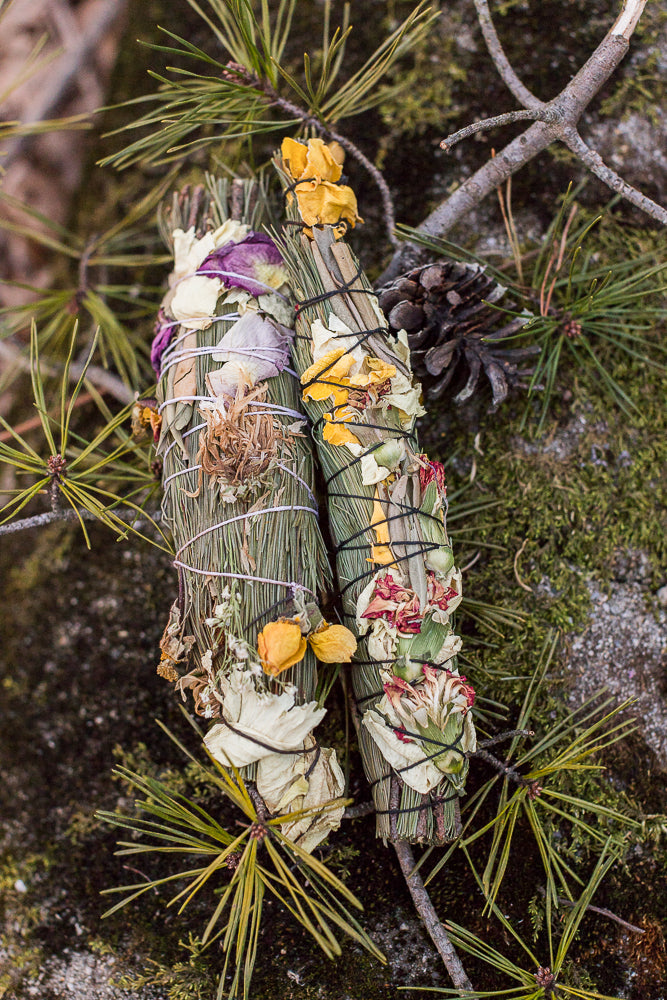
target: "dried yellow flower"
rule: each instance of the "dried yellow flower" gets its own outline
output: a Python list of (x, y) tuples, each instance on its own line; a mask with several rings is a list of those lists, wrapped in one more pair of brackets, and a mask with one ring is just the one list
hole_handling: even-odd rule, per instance
[(304, 372), (301, 377), (301, 383), (306, 387), (303, 392), (303, 398), (321, 401), (333, 397), (334, 405), (341, 405), (347, 402), (349, 391), (349, 382), (346, 376), (356, 359), (342, 347), (328, 352), (319, 359)]
[(335, 417), (329, 413), (324, 414), (325, 423), (323, 431), (323, 440), (328, 443), (339, 446), (349, 444), (360, 445), (360, 441), (344, 423), (339, 422), (342, 418), (338, 412)]
[(357, 642), (352, 632), (344, 626), (336, 624), (332, 625), (324, 623), (317, 631), (310, 635), (308, 640), (315, 655), (323, 663), (346, 663), (350, 661), (357, 648)]
[(141, 444), (151, 436), (156, 443), (159, 439), (162, 417), (158, 411), (158, 405), (156, 400), (138, 400), (133, 406), (131, 414), (131, 429), (134, 440)]
[(397, 373), (396, 367), (380, 359), (369, 357), (365, 357), (361, 371), (357, 374), (350, 377), (350, 382), (352, 386), (365, 388), (385, 382), (395, 377)]
[[(338, 235), (342, 235), (348, 225), (353, 228), (357, 221), (364, 221), (358, 216), (356, 197), (351, 187), (337, 183), (342, 175), (341, 150), (338, 144), (327, 145), (321, 138), (309, 139), (307, 146), (286, 137), (281, 146), (283, 165), (295, 182), (294, 191), (301, 217), (306, 226), (343, 224)], [(288, 201), (293, 196), (289, 192)]]
[(374, 501), (371, 525), (376, 535), (376, 544), (372, 545), (372, 551), (371, 558), (366, 561), (381, 565), (390, 565), (396, 562), (395, 558), (389, 545), (390, 541), (389, 529), (389, 525), (382, 507), (377, 497), (377, 490), (376, 497)]
[(337, 149), (328, 145), (320, 138), (310, 139), (307, 145), (286, 137), (282, 142), (281, 151), (284, 165), (295, 181), (320, 183), (324, 181), (337, 182), (342, 174), (342, 166), (338, 159), (340, 146), (336, 144)]
[(267, 624), (259, 634), (257, 640), (258, 653), (265, 673), (276, 676), (300, 661), (305, 654), (307, 646), (306, 640), (302, 635), (300, 626), (292, 621), (278, 621)]

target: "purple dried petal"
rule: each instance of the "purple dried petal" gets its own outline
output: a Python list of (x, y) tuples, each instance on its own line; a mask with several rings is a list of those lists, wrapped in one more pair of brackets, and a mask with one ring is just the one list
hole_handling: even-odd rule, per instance
[(283, 264), (282, 256), (270, 237), (264, 234), (251, 231), (244, 240), (237, 243), (229, 242), (208, 255), (196, 273), (218, 277), (226, 288), (239, 287), (255, 297), (276, 290), (260, 279), (261, 266), (271, 265), (278, 266)]
[(158, 311), (156, 323), (154, 329), (154, 337), (151, 346), (151, 353), (150, 358), (151, 364), (158, 378), (160, 377), (162, 355), (169, 345), (173, 337), (176, 328), (179, 324), (170, 319), (161, 306)]

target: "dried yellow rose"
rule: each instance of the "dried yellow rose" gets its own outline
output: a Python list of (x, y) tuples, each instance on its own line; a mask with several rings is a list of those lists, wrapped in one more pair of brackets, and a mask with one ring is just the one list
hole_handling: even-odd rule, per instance
[(341, 347), (328, 352), (307, 369), (301, 376), (301, 382), (305, 387), (303, 393), (303, 400), (310, 399), (318, 401), (326, 400), (333, 396), (334, 405), (341, 405), (347, 402), (349, 391), (349, 381), (346, 377), (355, 360), (345, 348)]
[(377, 358), (366, 357), (360, 372), (350, 377), (350, 384), (358, 388), (364, 388), (379, 384), (395, 377), (397, 373), (395, 366)]
[(259, 634), (257, 640), (258, 653), (265, 673), (276, 676), (300, 661), (305, 654), (307, 646), (306, 640), (302, 635), (300, 626), (292, 621), (278, 621), (267, 624)]
[(342, 174), (342, 166), (336, 156), (340, 156), (338, 143), (335, 149), (328, 145), (320, 138), (310, 139), (307, 145), (286, 137), (281, 144), (281, 152), (284, 165), (295, 181), (320, 183), (324, 181), (338, 182)]
[(334, 445), (345, 445), (349, 444), (360, 445), (359, 439), (355, 436), (345, 423), (341, 421), (340, 414), (333, 415), (325, 412), (324, 417), (325, 423), (323, 431), (323, 440)]
[[(353, 228), (357, 221), (364, 221), (358, 216), (356, 197), (351, 187), (337, 183), (342, 175), (341, 150), (338, 144), (327, 145), (321, 138), (309, 139), (307, 146), (285, 137), (281, 147), (283, 165), (294, 181), (294, 191), (302, 221), (309, 227), (316, 225), (337, 225), (342, 222), (341, 232), (336, 235), (342, 235), (348, 225)], [(293, 197), (289, 191), (288, 201)]]

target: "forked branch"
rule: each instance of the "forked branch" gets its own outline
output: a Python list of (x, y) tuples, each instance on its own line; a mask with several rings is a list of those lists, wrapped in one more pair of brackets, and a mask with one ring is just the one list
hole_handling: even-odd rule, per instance
[[(667, 224), (667, 210), (640, 192), (605, 165), (598, 153), (587, 145), (578, 133), (577, 126), (584, 111), (621, 62), (628, 50), (629, 43), (647, 0), (625, 0), (622, 11), (605, 37), (585, 64), (561, 92), (549, 102), (543, 102), (530, 92), (517, 75), (503, 50), (492, 22), (487, 0), (474, 0), (480, 25), (491, 56), (501, 77), (524, 108), (475, 123), (449, 136), (441, 144), (445, 149), (479, 131), (526, 118), (535, 119), (529, 127), (474, 173), (427, 217), (418, 228), (424, 235), (443, 236), (463, 217), (523, 166), (556, 141), (562, 142), (603, 182), (662, 225)], [(407, 242), (395, 253), (389, 266), (379, 279), (378, 284), (386, 283), (408, 268), (420, 262), (422, 252)]]

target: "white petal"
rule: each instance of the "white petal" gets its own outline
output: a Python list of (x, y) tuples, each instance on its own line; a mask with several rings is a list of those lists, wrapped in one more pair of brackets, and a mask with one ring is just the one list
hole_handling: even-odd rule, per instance
[[(451, 632), (444, 641), (440, 649), (434, 658), (434, 662), (439, 665), (443, 664), (459, 653), (462, 646), (462, 642), (461, 637)], [(437, 620), (435, 612), (432, 617)]]
[(430, 761), (424, 759), (424, 750), (419, 742), (402, 742), (377, 712), (370, 710), (364, 714), (362, 722), (388, 763), (399, 772), (403, 781), (417, 792), (424, 794), (437, 787), (443, 779), (443, 773)]
[(250, 228), (247, 224), (243, 224), (233, 219), (228, 219), (216, 230), (212, 233), (213, 249), (218, 248), (229, 242), (237, 243), (246, 238)]
[(390, 475), (390, 469), (384, 466), (379, 466), (372, 454), (366, 454), (361, 457), (360, 463), (362, 474), (362, 481), (364, 485), (373, 485), (383, 481)]
[(184, 328), (193, 330), (206, 329), (211, 324), (211, 318), (215, 315), (217, 302), (222, 285), (219, 279), (207, 277), (202, 275), (194, 275), (183, 280), (178, 284), (170, 308), (175, 320), (179, 321)]
[(221, 679), (223, 719), (230, 724), (216, 723), (205, 737), (205, 743), (212, 755), (224, 765), (231, 763), (238, 767), (257, 761), (277, 751), (293, 751), (299, 748), (310, 733), (326, 714), (326, 709), (318, 708), (315, 701), (299, 706), (294, 706), (295, 688), (285, 689), (280, 695), (258, 692), (250, 675), (241, 670), (233, 670), (230, 676)]

